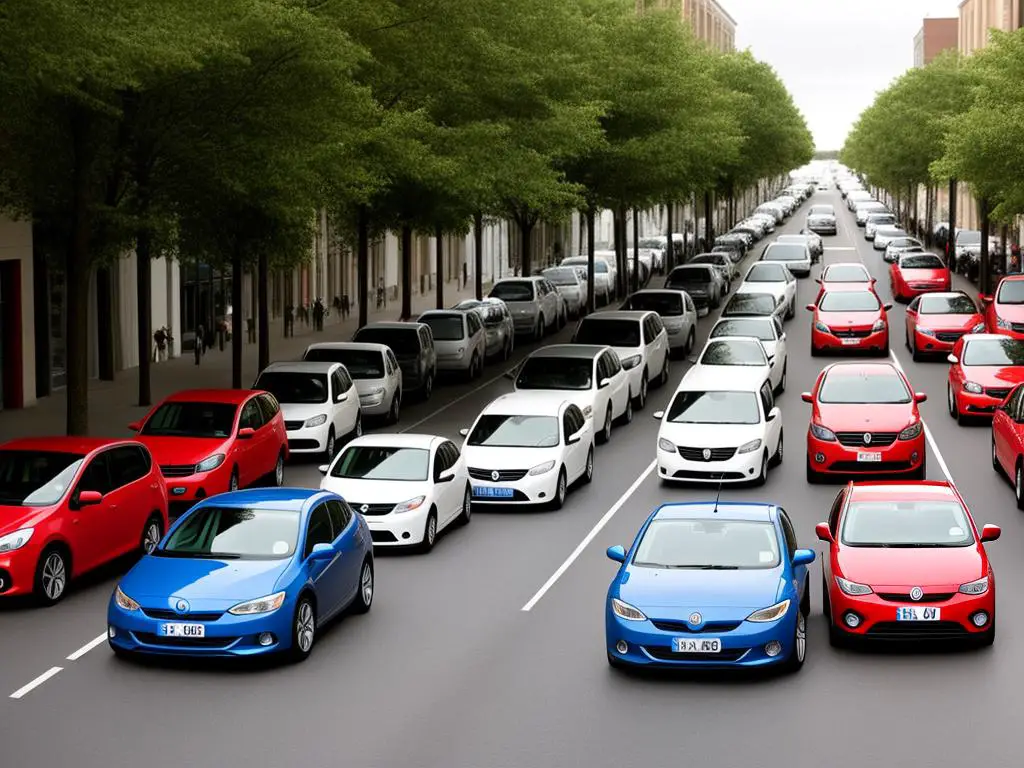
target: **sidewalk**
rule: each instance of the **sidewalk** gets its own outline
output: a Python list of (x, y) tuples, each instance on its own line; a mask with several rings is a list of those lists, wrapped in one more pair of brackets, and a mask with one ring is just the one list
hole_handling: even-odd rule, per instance
[[(175, 391), (196, 388), (219, 388), (231, 386), (231, 345), (226, 343), (223, 352), (216, 346), (207, 351), (198, 367), (190, 350), (178, 358), (151, 365), (151, 390), (153, 405)], [(94, 435), (127, 436), (131, 434), (126, 425), (146, 414), (148, 408), (138, 408), (138, 367), (116, 373), (115, 381), (90, 381), (89, 398), (89, 432)], [(358, 328), (358, 312), (352, 312), (344, 321), (332, 307), (321, 333), (297, 321), (293, 337), (283, 338), (283, 318), (272, 318), (270, 328), (270, 362), (298, 359), (310, 343), (349, 340)], [(0, 442), (22, 436), (64, 435), (66, 419), (66, 399), (63, 389), (27, 408), (0, 412)], [(243, 386), (250, 386), (258, 374), (258, 344), (243, 343)], [(464, 299), (476, 296), (473, 285), (461, 288), (453, 281), (445, 284), (445, 305), (449, 307)], [(378, 311), (371, 308), (368, 317), (369, 322), (398, 320), (401, 310), (400, 300)], [(431, 292), (412, 297), (412, 316), (435, 307), (436, 296)], [(484, 283), (485, 296), (490, 285)]]

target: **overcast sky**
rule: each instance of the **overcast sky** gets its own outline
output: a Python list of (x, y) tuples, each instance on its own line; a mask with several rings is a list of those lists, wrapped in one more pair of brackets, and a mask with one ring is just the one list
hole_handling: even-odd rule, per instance
[(786, 84), (807, 120), (820, 150), (840, 149), (850, 128), (862, 111), (872, 103), (876, 93), (913, 65), (913, 41), (925, 17), (956, 17), (960, 0), (859, 0), (852, 2), (837, 0), (718, 0), (738, 23), (736, 44), (738, 49), (750, 48), (756, 57), (772, 65)]

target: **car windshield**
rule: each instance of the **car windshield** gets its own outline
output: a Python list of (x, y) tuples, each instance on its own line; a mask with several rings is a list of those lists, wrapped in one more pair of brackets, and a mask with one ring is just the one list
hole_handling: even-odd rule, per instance
[(780, 244), (786, 244), (807, 245), (811, 240), (811, 236), (804, 234), (799, 234), (795, 235), (783, 235), (777, 238), (776, 242)]
[(918, 308), (919, 314), (930, 315), (970, 315), (977, 314), (978, 310), (973, 301), (966, 295), (944, 296), (931, 294), (926, 294), (921, 297)]
[(489, 294), (490, 297), (497, 298), (507, 302), (530, 302), (534, 300), (534, 285), (532, 281), (522, 280), (514, 281), (502, 281), (493, 286)]
[(751, 425), (760, 423), (760, 414), (756, 393), (747, 391), (681, 391), (676, 394), (666, 415), (667, 421), (680, 424), (736, 424)]
[(655, 519), (648, 527), (636, 550), (632, 565), (641, 567), (707, 570), (771, 569), (777, 567), (781, 561), (778, 539), (774, 526), (769, 522), (726, 520), (689, 520)]
[(684, 312), (683, 299), (679, 293), (666, 292), (662, 293), (656, 292), (649, 293), (637, 293), (630, 296), (622, 306), (622, 310), (641, 311), (653, 311), (663, 317), (681, 316)]
[(726, 254), (707, 254), (695, 257), (689, 262), (692, 264), (703, 264), (719, 266), (724, 266), (729, 262), (729, 258)]
[(733, 339), (727, 341), (709, 342), (704, 351), (699, 361), (701, 365), (724, 366), (767, 366), (768, 362), (760, 342), (756, 340)]
[(272, 371), (261, 374), (255, 384), (254, 389), (264, 390), (273, 394), (280, 404), (313, 404), (326, 403), (328, 399), (328, 386), (327, 375), (318, 373)]
[(911, 393), (901, 377), (893, 371), (882, 373), (874, 373), (833, 370), (826, 375), (818, 394), (818, 401), (825, 404), (908, 404), (912, 401)]
[(957, 233), (956, 242), (959, 245), (980, 245), (982, 240), (981, 232), (973, 230), (962, 230)]
[(921, 242), (913, 238), (903, 237), (898, 237), (891, 240), (888, 247), (895, 249), (905, 249), (921, 248), (923, 247)]
[(785, 262), (794, 261), (804, 261), (809, 258), (806, 247), (802, 245), (792, 244), (771, 244), (762, 257), (762, 261), (781, 261)]
[(602, 260), (595, 260), (594, 269), (595, 274), (607, 274), (609, 271), (608, 263)]
[(165, 437), (208, 438), (227, 438), (232, 432), (238, 406), (230, 403), (210, 403), (187, 401), (172, 401), (161, 404), (144, 425), (141, 434), (146, 436)]
[(734, 294), (723, 312), (723, 316), (740, 315), (752, 315), (765, 316), (773, 314), (778, 305), (775, 297), (770, 294)]
[(658, 250), (664, 249), (667, 241), (656, 238), (641, 238), (639, 244), (640, 248), (646, 248)]
[(80, 454), (50, 451), (4, 450), (0, 454), (0, 505), (33, 507), (40, 506), (49, 506), (58, 502), (66, 492), (84, 460), (84, 456)]
[(603, 345), (615, 347), (641, 347), (641, 323), (637, 320), (628, 320), (587, 318), (581, 322), (574, 338), (574, 343)]
[(999, 339), (977, 339), (966, 341), (963, 353), (962, 365), (971, 366), (1024, 366), (1024, 341), (1011, 338)]
[(545, 270), (540, 274), (555, 285), (570, 286), (578, 286), (578, 275), (574, 268), (567, 267), (561, 268), (553, 268)]
[(941, 259), (936, 255), (928, 253), (922, 253), (920, 254), (908, 254), (901, 257), (899, 264), (901, 269), (927, 269), (932, 270), (939, 269), (943, 269), (945, 266)]
[(358, 445), (348, 447), (337, 462), (331, 467), (330, 476), (335, 478), (386, 481), (399, 481), (420, 482), (427, 481), (430, 455), (427, 449), (406, 447)]
[(588, 358), (539, 356), (527, 358), (516, 379), (516, 390), (562, 390), (583, 391), (591, 389), (593, 384), (593, 359)]
[(673, 270), (670, 274), (666, 282), (666, 288), (671, 288), (675, 286), (702, 285), (713, 282), (714, 278), (710, 267), (697, 266), (697, 267), (678, 268)]
[(866, 283), (870, 282), (870, 277), (866, 269), (859, 265), (834, 265), (827, 268), (823, 277), (823, 282), (854, 283)]
[(711, 338), (726, 336), (739, 337), (746, 336), (773, 343), (776, 339), (773, 329), (773, 321), (769, 318), (740, 318), (728, 320), (722, 320), (712, 329)]
[(749, 270), (745, 278), (745, 282), (758, 283), (781, 283), (787, 281), (786, 268), (781, 264), (763, 263), (759, 263), (752, 266)]
[(824, 294), (818, 306), (819, 310), (825, 312), (876, 312), (880, 309), (881, 305), (876, 295), (869, 291), (831, 291)]
[(484, 414), (479, 419), (467, 439), (468, 446), (524, 448), (547, 448), (559, 446), (559, 418), (552, 416), (490, 414)]
[[(385, 374), (384, 356), (380, 351), (349, 348), (315, 347), (306, 351), (305, 361), (337, 362), (343, 364), (352, 378), (357, 380), (376, 379), (383, 378)], [(284, 401), (278, 396), (279, 401)]]
[(996, 298), (996, 303), (1008, 305), (1017, 305), (1024, 304), (1024, 281), (1020, 280), (1004, 280), (999, 287)]
[(876, 226), (894, 224), (896, 221), (895, 216), (888, 214), (870, 214), (867, 218), (867, 222)]
[(152, 552), (155, 556), (215, 559), (277, 560), (290, 557), (295, 551), (299, 530), (299, 513), (295, 511), (257, 508), (206, 506), (193, 511), (170, 535), (164, 546)]
[(408, 329), (366, 327), (357, 331), (352, 340), (357, 342), (382, 344), (390, 348), (397, 357), (419, 355), (420, 348), (419, 335), (417, 329), (413, 327)]
[(930, 500), (926, 501), (852, 501), (845, 514), (842, 529), (841, 540), (844, 545), (856, 547), (885, 547), (908, 548), (965, 547), (974, 544), (975, 540), (968, 517), (962, 505), (955, 501)]
[(465, 337), (465, 330), (464, 319), (461, 315), (457, 316), (449, 315), (425, 315), (418, 320), (430, 327), (435, 341), (462, 341)]

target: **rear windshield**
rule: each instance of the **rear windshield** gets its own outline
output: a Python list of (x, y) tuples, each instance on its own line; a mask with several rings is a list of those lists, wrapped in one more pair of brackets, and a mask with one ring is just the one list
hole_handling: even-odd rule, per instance
[(419, 354), (420, 346), (418, 331), (414, 328), (404, 329), (367, 327), (357, 331), (353, 338), (354, 341), (365, 343), (375, 343), (382, 344), (388, 347), (398, 356), (407, 356)]
[(628, 297), (622, 306), (622, 310), (641, 311), (652, 311), (657, 313), (662, 317), (683, 315), (684, 309), (682, 295), (666, 292), (664, 293), (638, 293)]
[(722, 316), (739, 315), (769, 315), (773, 314), (777, 306), (776, 298), (770, 294), (735, 294), (729, 301)]
[(441, 315), (422, 316), (418, 321), (430, 326), (435, 341), (459, 341), (465, 338), (465, 328), (464, 319), (461, 315), (457, 316)]
[(567, 267), (555, 268), (544, 270), (541, 275), (555, 285), (572, 286), (577, 286), (579, 279), (578, 274), (574, 268)]
[(700, 364), (715, 366), (764, 366), (768, 364), (763, 348), (759, 342), (755, 340), (732, 339), (727, 341), (713, 341), (708, 344), (700, 359)]
[(527, 358), (516, 379), (515, 387), (519, 390), (561, 390), (582, 391), (592, 388), (594, 361), (589, 358), (540, 356)]
[(289, 404), (313, 404), (326, 403), (328, 399), (328, 383), (326, 374), (320, 373), (271, 371), (261, 374), (253, 388), (270, 392), (280, 403)]
[(761, 259), (765, 261), (804, 261), (808, 259), (807, 247), (801, 245), (783, 244), (772, 244), (768, 248)]
[(722, 320), (712, 329), (711, 338), (726, 336), (739, 337), (748, 336), (764, 341), (774, 342), (776, 338), (772, 327), (774, 321), (770, 318), (736, 318), (738, 319)]
[(866, 283), (870, 281), (870, 277), (865, 268), (858, 265), (835, 265), (827, 268), (822, 278), (826, 282), (853, 283), (860, 282)]
[(353, 379), (377, 379), (385, 376), (384, 355), (380, 351), (349, 348), (316, 347), (306, 351), (304, 361), (329, 362), (337, 362), (344, 365)]
[(678, 285), (701, 285), (714, 281), (712, 267), (696, 266), (692, 267), (678, 268), (673, 270), (670, 274), (666, 282), (666, 287), (670, 287)]
[(588, 318), (581, 322), (573, 341), (578, 344), (599, 345), (617, 347), (641, 347), (641, 336), (640, 323), (636, 320), (605, 320)]
[(534, 300), (534, 285), (532, 281), (502, 281), (493, 286), (489, 294), (491, 297), (500, 299), (506, 302), (529, 302)]
[(943, 269), (945, 265), (937, 255), (924, 253), (920, 254), (905, 255), (901, 258), (899, 264), (901, 269)]

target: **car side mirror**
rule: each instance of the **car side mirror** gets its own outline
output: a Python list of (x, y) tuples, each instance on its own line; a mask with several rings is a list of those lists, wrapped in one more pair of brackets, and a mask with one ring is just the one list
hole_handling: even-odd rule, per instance
[(813, 395), (809, 392), (801, 392), (801, 398), (804, 402), (809, 403), (813, 403)]
[(959, 363), (959, 359), (956, 355), (950, 354), (947, 356), (947, 360), (950, 364), (954, 364), (954, 365)]
[(459, 430), (459, 434), (463, 437), (468, 437), (469, 432), (469, 428), (464, 428)]
[(782, 332), (779, 337), (780, 342), (781, 341), (785, 341), (787, 337), (786, 333), (784, 332)]
[(914, 395), (915, 402), (920, 403), (926, 402), (928, 398), (926, 393), (920, 392), (916, 392)]
[(815, 311), (816, 307), (814, 304), (807, 304), (805, 307), (806, 310), (811, 312)]
[(607, 548), (606, 553), (607, 557), (612, 560), (619, 563), (624, 563), (626, 558), (626, 552), (623, 546), (618, 545)]
[(79, 491), (77, 498), (77, 504), (78, 508), (97, 505), (102, 502), (103, 496), (99, 491)]
[(514, 381), (517, 377), (517, 370), (514, 368), (508, 370), (503, 373), (503, 377), (510, 380)]
[(993, 297), (989, 295), (979, 294), (979, 298), (983, 303), (988, 304), (992, 303)]
[(834, 543), (834, 538), (829, 528), (828, 523), (822, 522), (815, 526), (816, 537), (821, 541), (830, 543)]
[(327, 464), (323, 464), (318, 466), (318, 472), (322, 475), (326, 476), (331, 466)]
[(450, 482), (454, 479), (456, 472), (456, 467), (452, 467), (445, 470), (438, 474), (436, 481), (438, 483), (445, 483)]
[(128, 429), (134, 432), (140, 432), (143, 426), (142, 420), (133, 422), (128, 425)]
[(665, 411), (655, 411), (652, 415), (654, 419), (660, 421), (664, 418), (665, 415)]
[(883, 310), (887, 312), (893, 309), (893, 304), (889, 303), (887, 303), (883, 305)]
[(255, 434), (255, 430), (248, 427), (240, 428), (237, 435), (238, 439), (247, 440), (252, 438)]
[(579, 443), (581, 441), (585, 431), (585, 428), (579, 430), (575, 433), (567, 437), (566, 442), (567, 445), (571, 445)]
[(322, 542), (314, 545), (309, 555), (308, 559), (312, 561), (320, 561), (332, 559), (335, 554), (335, 549), (331, 544)]
[(815, 551), (810, 549), (799, 549), (795, 551), (792, 560), (792, 565), (795, 567), (808, 565), (814, 562), (816, 555)]
[(781, 415), (781, 411), (779, 407), (773, 407), (767, 416), (766, 421), (771, 422), (777, 419)]
[(603, 389), (611, 385), (612, 381), (610, 378), (604, 378), (599, 382), (598, 389)]
[(1001, 529), (998, 525), (986, 524), (983, 528), (981, 535), (981, 542), (987, 542), (994, 541), (1000, 538), (1001, 534)]
[(335, 402), (339, 403), (346, 402), (349, 397), (347, 393), (340, 393), (335, 397)]

